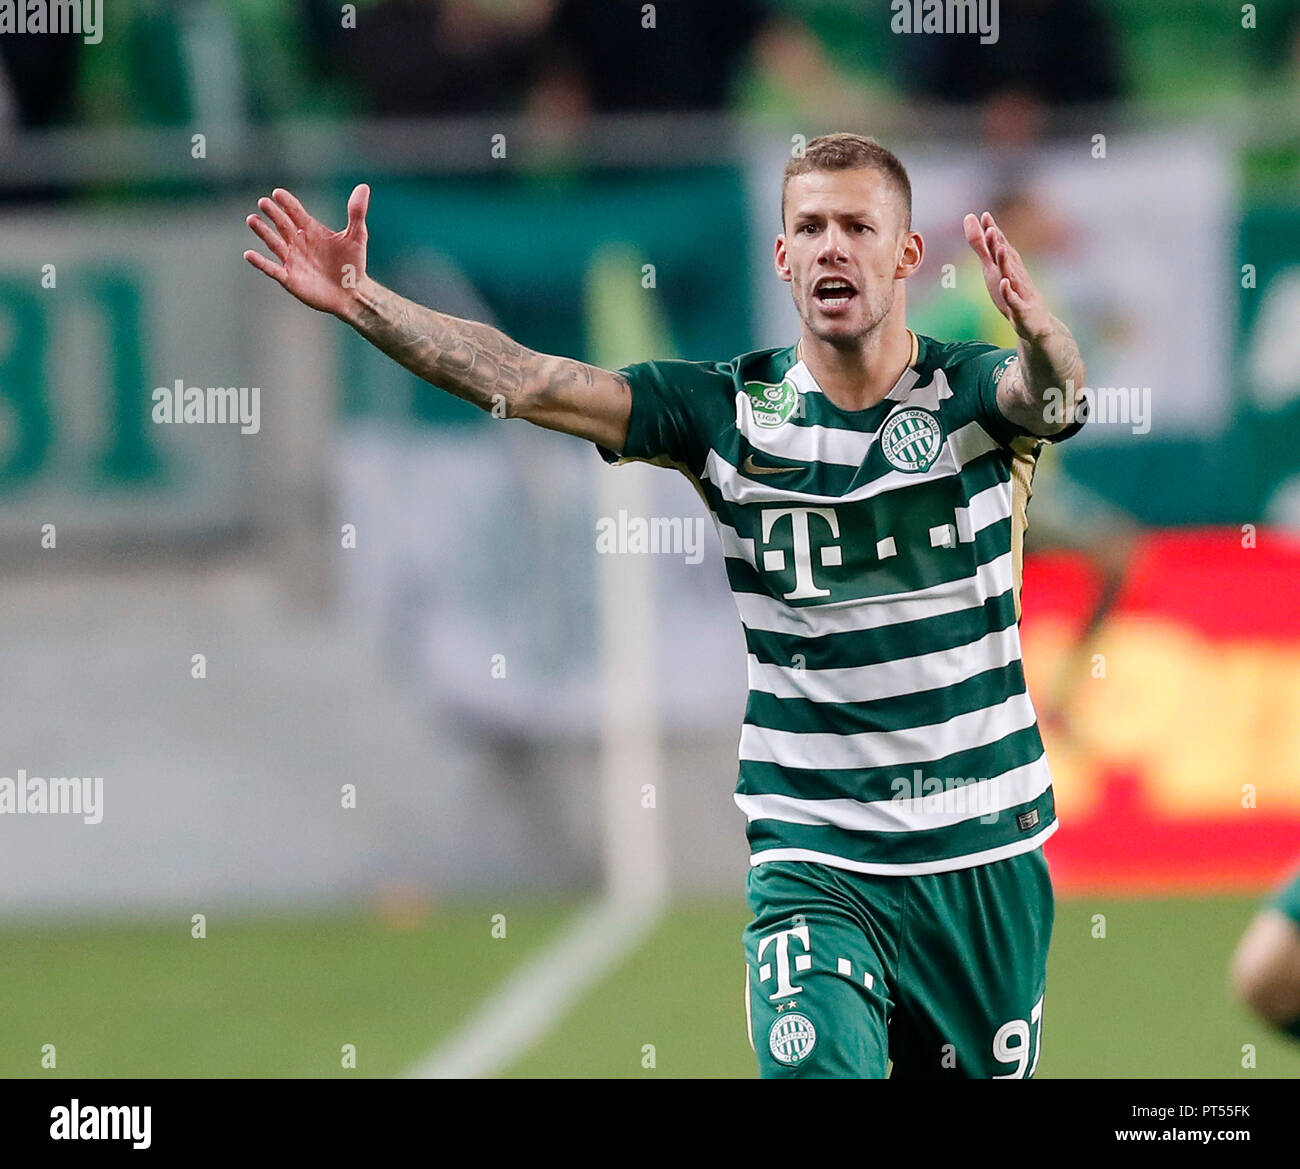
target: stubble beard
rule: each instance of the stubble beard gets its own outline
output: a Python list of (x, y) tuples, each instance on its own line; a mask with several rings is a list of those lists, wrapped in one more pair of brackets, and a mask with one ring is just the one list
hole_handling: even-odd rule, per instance
[(866, 299), (866, 292), (858, 292), (864, 306), (859, 326), (851, 331), (843, 331), (835, 321), (818, 322), (815, 314), (816, 306), (811, 294), (807, 295), (804, 302), (805, 308), (802, 317), (804, 325), (813, 336), (837, 349), (850, 350), (858, 348), (881, 326), (893, 307), (893, 288), (881, 292), (878, 302), (872, 303)]

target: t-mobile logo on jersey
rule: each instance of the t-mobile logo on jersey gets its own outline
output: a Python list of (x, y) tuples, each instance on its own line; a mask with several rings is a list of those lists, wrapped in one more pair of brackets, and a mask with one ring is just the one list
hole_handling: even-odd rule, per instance
[[(762, 567), (766, 572), (788, 572), (787, 548), (792, 555), (795, 578), (795, 589), (784, 594), (784, 600), (800, 600), (831, 595), (831, 589), (818, 588), (813, 572), (813, 517), (817, 517), (829, 532), (832, 539), (820, 541), (817, 546), (819, 564), (824, 567), (839, 567), (843, 562), (842, 546), (832, 541), (840, 538), (840, 525), (835, 510), (828, 508), (765, 508), (761, 513), (763, 544), (774, 545), (763, 552)], [(790, 518), (789, 543), (780, 536), (772, 538), (777, 526), (786, 517)]]

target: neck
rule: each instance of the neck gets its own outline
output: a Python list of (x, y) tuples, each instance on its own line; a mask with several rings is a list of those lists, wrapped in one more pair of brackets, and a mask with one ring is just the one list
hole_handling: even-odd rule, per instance
[(843, 410), (854, 411), (868, 408), (882, 401), (895, 385), (912, 359), (913, 338), (906, 326), (901, 312), (896, 315), (892, 313), (875, 329), (849, 347), (839, 347), (812, 335), (805, 326), (801, 334), (800, 355), (820, 388), (833, 404)]

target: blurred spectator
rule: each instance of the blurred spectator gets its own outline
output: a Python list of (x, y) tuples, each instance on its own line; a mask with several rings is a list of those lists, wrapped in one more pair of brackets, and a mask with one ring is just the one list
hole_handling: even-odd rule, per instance
[[(336, 67), (359, 84), (374, 115), (404, 117), (465, 115), (518, 111), (542, 70), (547, 48), (543, 33), (554, 12), (555, 0), (389, 0), (360, 10), (355, 28), (341, 28), (335, 5), (316, 5), (311, 27), (319, 43), (324, 38)], [(336, 10), (327, 17), (324, 8)]]
[(1112, 100), (1121, 95), (1122, 87), (1116, 31), (1109, 13), (1093, 0), (1000, 0), (998, 41), (985, 45), (975, 35), (919, 35), (901, 38), (914, 52), (913, 86), (916, 92), (947, 103), (983, 101), (1009, 91), (1025, 93), (1051, 106)]
[[(854, 60), (852, 71), (844, 64), (844, 54), (835, 55), (830, 44), (800, 19), (786, 15), (771, 20), (761, 29), (742, 87), (742, 109), (746, 114), (814, 131), (818, 128), (843, 128), (877, 123), (898, 101), (898, 91), (885, 74), (860, 59)], [(863, 23), (857, 14), (853, 20)]]
[(1094, 0), (1000, 0), (997, 42), (985, 45), (977, 35), (914, 35), (899, 38), (909, 66), (899, 75), (917, 95), (942, 103), (983, 103), (986, 138), (993, 142), (1019, 146), (1036, 138), (1048, 128), (1053, 107), (1117, 100), (1124, 92), (1117, 31), (1109, 13)]
[[(1001, 347), (1017, 346), (1015, 331), (987, 294), (980, 263), (960, 230), (955, 229), (934, 239), (926, 235), (931, 247), (927, 252), (924, 283), (915, 284), (918, 293), (928, 288), (929, 296), (917, 295), (914, 303), (909, 289), (909, 323), (924, 333), (947, 340), (987, 341)], [(1023, 258), (1048, 304), (1060, 305), (1063, 301), (1052, 286), (1058, 260), (1067, 260), (1074, 244), (1071, 224), (1035, 193), (1022, 176), (1013, 171), (1001, 177), (1001, 185), (987, 200), (987, 208)], [(948, 265), (954, 269), (952, 286), (936, 284), (936, 274)], [(1062, 307), (1055, 310), (1075, 322), (1078, 318)]]
[[(75, 112), (75, 97), (82, 39), (69, 36), (33, 36), (1, 35), (0, 40), (0, 141), (11, 132), (37, 130), (70, 122)], [(62, 185), (38, 181), (7, 184), (0, 188), (0, 204), (54, 199), (67, 194)]]
[(69, 120), (72, 113), (72, 99), (77, 79), (81, 39), (73, 36), (28, 36), (0, 35), (0, 107), (4, 120), (21, 128), (41, 128)]
[(1281, 52), (1278, 62), (1262, 85), (1292, 99), (1291, 106), (1293, 113), (1300, 109), (1300, 94), (1300, 4), (1290, 18), (1289, 26), (1280, 46)]
[[(567, 54), (584, 82), (593, 112), (720, 111), (728, 106), (736, 72), (768, 18), (767, 5), (757, 0), (663, 0), (651, 6), (639, 0), (560, 0), (551, 31), (562, 52)], [(655, 27), (645, 28), (643, 11), (653, 9)]]

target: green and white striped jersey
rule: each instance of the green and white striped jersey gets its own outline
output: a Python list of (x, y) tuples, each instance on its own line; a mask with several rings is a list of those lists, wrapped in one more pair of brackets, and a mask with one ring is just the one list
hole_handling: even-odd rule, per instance
[(913, 334), (913, 359), (886, 398), (864, 411), (842, 411), (823, 394), (795, 347), (750, 353), (724, 363), (655, 361), (624, 368), (633, 391), (629, 433), (622, 452), (601, 451), (607, 461), (641, 460), (676, 466), (693, 480), (714, 517), (747, 643), (749, 695), (740, 742), (736, 802), (747, 818), (752, 863), (799, 859), (878, 875), (934, 873), (982, 864), (1038, 848), (1056, 827), (1049, 770), (1022, 668), (1018, 621), (1022, 541), (1030, 483), (1041, 442), (1006, 419), (996, 405), (995, 383), (1016, 351), (979, 343), (944, 343)]

